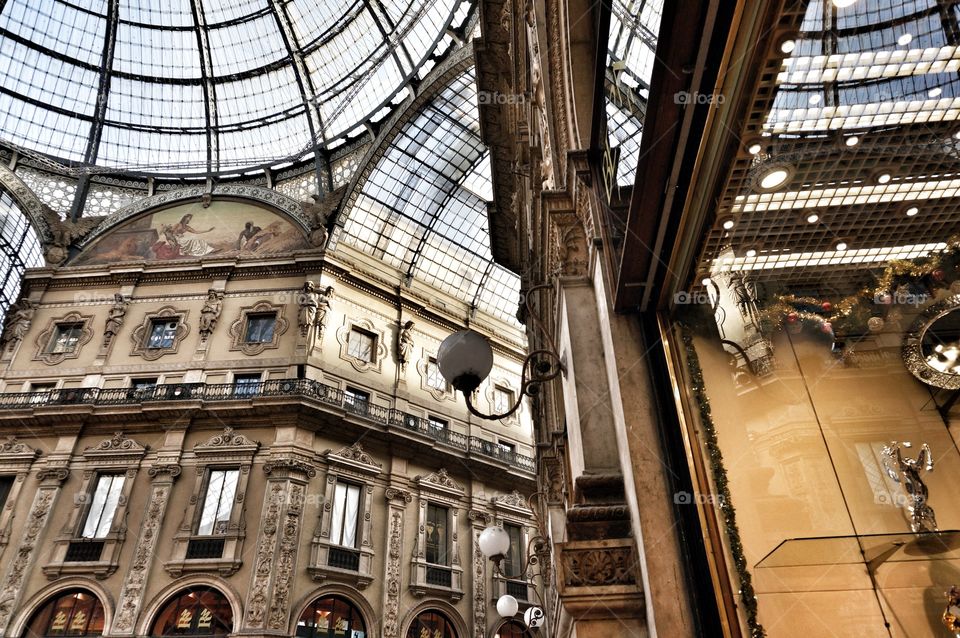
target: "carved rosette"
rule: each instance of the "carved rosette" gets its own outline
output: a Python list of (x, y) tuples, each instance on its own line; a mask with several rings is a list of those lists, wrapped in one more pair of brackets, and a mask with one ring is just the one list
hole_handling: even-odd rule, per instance
[(59, 487), (41, 486), (38, 490), (22, 537), (16, 552), (4, 576), (0, 590), (0, 634), (5, 634), (12, 615), (20, 598), (26, 576), (33, 561), (37, 541), (45, 526)]
[[(142, 604), (145, 584), (148, 577), (161, 525), (171, 489), (170, 483), (154, 483), (149, 504), (134, 552), (134, 556), (124, 581), (118, 602), (116, 619), (113, 624), (112, 633), (130, 635), (134, 634), (134, 624)], [(165, 470), (177, 467), (176, 474), (170, 473), (173, 477), (179, 474), (179, 465), (168, 464), (161, 467)], [(158, 475), (152, 472), (157, 466), (147, 471), (153, 476)]]

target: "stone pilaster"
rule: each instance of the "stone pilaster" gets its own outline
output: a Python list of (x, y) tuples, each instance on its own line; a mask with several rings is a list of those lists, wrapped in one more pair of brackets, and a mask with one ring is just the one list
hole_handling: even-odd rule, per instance
[(402, 589), (401, 561), (403, 546), (404, 514), (406, 506), (412, 501), (412, 494), (407, 490), (390, 487), (384, 492), (388, 503), (387, 513), (388, 518), (386, 546), (387, 550), (384, 573), (383, 617), (382, 638), (400, 638), (400, 613), (399, 606)]

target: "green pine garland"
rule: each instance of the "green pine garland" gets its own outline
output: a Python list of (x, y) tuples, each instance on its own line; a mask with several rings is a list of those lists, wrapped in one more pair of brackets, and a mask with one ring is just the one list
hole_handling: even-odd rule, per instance
[(691, 381), (691, 388), (699, 410), (701, 424), (705, 433), (705, 445), (708, 452), (713, 481), (719, 497), (719, 507), (722, 513), (726, 533), (735, 568), (740, 584), (741, 603), (746, 611), (751, 638), (764, 638), (767, 634), (757, 618), (757, 601), (738, 528), (722, 454), (717, 439), (716, 428), (712, 418), (710, 403), (706, 393), (702, 370), (693, 342), (692, 332), (685, 324), (680, 324), (682, 338), (685, 348), (687, 365)]

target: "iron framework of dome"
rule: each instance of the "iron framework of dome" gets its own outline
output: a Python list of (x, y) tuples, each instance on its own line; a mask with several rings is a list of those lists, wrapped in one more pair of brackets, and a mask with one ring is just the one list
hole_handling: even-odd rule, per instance
[(256, 168), (289, 164), (343, 144), (389, 114), (455, 44), (474, 11), (468, 0), (71, 0), (7, 0), (0, 13), (0, 136), (5, 145), (87, 172), (196, 175), (237, 174)]

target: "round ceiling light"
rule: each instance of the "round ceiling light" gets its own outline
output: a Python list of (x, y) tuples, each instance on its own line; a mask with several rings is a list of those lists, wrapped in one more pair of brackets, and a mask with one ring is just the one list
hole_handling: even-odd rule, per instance
[(758, 252), (756, 248), (748, 248), (745, 252), (745, 256), (749, 258), (752, 258), (757, 256)]
[(735, 225), (735, 221), (731, 218), (727, 219), (722, 222), (722, 228), (725, 230), (731, 230)]
[(835, 242), (834, 249), (839, 252), (846, 251), (848, 248), (848, 244), (844, 241), (842, 240)]
[(845, 8), (850, 6), (854, 4), (857, 0), (832, 0), (833, 5), (838, 8)]
[(818, 222), (820, 218), (818, 214), (814, 212), (812, 212), (807, 215), (805, 219), (807, 223), (808, 223), (812, 224)]
[(759, 184), (760, 188), (766, 190), (776, 189), (786, 183), (790, 176), (790, 171), (786, 168), (782, 166), (778, 166), (769, 170), (760, 177)]
[(905, 34), (900, 35), (897, 41), (898, 45), (903, 46), (909, 45), (913, 38), (912, 34), (908, 33), (903, 33)]
[(808, 100), (809, 104), (814, 105), (818, 105), (821, 101), (821, 96), (818, 94), (814, 94), (810, 96)]
[(748, 147), (748, 152), (752, 155), (756, 155), (761, 152), (763, 148), (762, 144), (755, 142)]
[(849, 136), (844, 139), (844, 146), (851, 147), (856, 146), (859, 142), (859, 137), (854, 135), (855, 136)]
[(934, 87), (928, 91), (928, 97), (933, 98), (939, 97), (942, 93), (942, 91), (941, 87)]
[(780, 51), (785, 54), (789, 54), (793, 52), (796, 47), (796, 41), (792, 39), (788, 39), (781, 42), (780, 47)]
[(914, 206), (913, 206), (906, 209), (905, 214), (909, 217), (916, 216), (919, 212), (919, 211), (918, 207)]
[(886, 184), (890, 182), (893, 176), (888, 172), (878, 172), (875, 177), (875, 181), (879, 184)]

